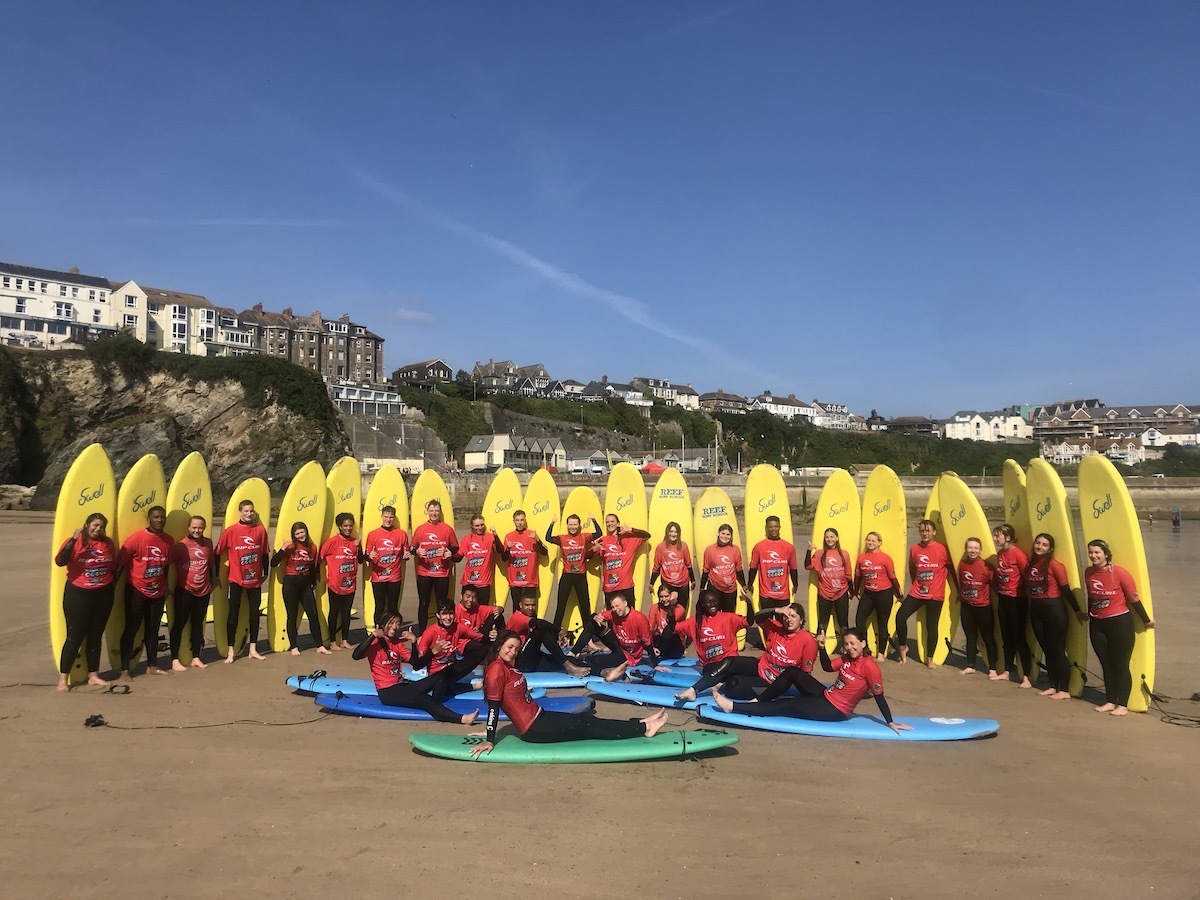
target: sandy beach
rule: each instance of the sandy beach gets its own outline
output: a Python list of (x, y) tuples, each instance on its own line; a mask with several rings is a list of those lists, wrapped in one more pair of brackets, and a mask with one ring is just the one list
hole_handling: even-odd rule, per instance
[[(1091, 701), (1054, 702), (982, 676), (960, 676), (961, 655), (939, 671), (885, 662), (886, 693), (896, 714), (990, 717), (1001, 721), (994, 739), (946, 744), (890, 744), (743, 732), (738, 746), (721, 757), (613, 766), (512, 767), (459, 764), (416, 756), (405, 739), (414, 728), (450, 732), (462, 729), (322, 715), (310, 700), (283, 687), (285, 676), (325, 668), (333, 675), (368, 676), (347, 650), (330, 657), (278, 655), (159, 677), (139, 676), (126, 696), (86, 686), (58, 696), (48, 638), (47, 595), (51, 526), (48, 513), (0, 512), (0, 540), (10, 581), (0, 636), (0, 781), (5, 798), (0, 860), (10, 897), (201, 897), (242, 892), (267, 897), (324, 895), (458, 897), (475, 890), (491, 897), (794, 897), (807, 892), (833, 897), (1197, 897), (1200, 868), (1193, 835), (1200, 731), (1164, 723), (1157, 712), (1118, 719), (1093, 713)], [(1188, 583), (1200, 554), (1200, 527), (1175, 534), (1162, 522), (1146, 534), (1158, 626), (1158, 688), (1171, 712), (1200, 715), (1200, 704), (1187, 699), (1200, 689), (1199, 628)], [(599, 715), (628, 718), (636, 708), (600, 701)], [(85, 729), (83, 720), (98, 713), (113, 727)], [(402, 609), (411, 616), (416, 593), (407, 586)], [(220, 724), (243, 719), (274, 723), (280, 727)], [(690, 722), (689, 713), (672, 711), (673, 728)], [(210, 636), (204, 659), (215, 660)]]

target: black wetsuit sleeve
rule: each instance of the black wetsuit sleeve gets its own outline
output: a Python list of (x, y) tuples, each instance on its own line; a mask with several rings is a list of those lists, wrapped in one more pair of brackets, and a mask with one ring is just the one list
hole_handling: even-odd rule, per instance
[(357, 553), (357, 562), (361, 564), (371, 562), (370, 557), (364, 552), (360, 546)]
[(819, 657), (823, 670), (827, 672), (831, 672), (835, 671), (827, 650), (823, 642), (818, 647), (819, 653)]
[(757, 574), (757, 569), (752, 567), (749, 570), (748, 580), (742, 582), (748, 591), (752, 591)]
[(68, 563), (70, 559), (77, 540), (75, 537), (70, 537), (58, 552), (55, 557), (55, 564), (60, 567), (65, 567)]
[(702, 573), (698, 590), (702, 592), (707, 589), (709, 582), (709, 577), (708, 573), (702, 571)]
[(1139, 617), (1142, 620), (1143, 624), (1148, 624), (1152, 619), (1146, 611), (1143, 603), (1139, 600), (1127, 604)]
[(893, 720), (890, 708), (883, 694), (879, 694), (874, 697), (880, 711), (884, 718), (886, 723), (891, 724)]
[(804, 562), (804, 566), (807, 570), (810, 567), (812, 559), (812, 550), (807, 550), (805, 554)]
[(594, 526), (593, 533), (593, 541), (598, 541), (603, 535), (603, 533), (600, 525), (597, 521)]
[(372, 642), (376, 640), (376, 635), (372, 632), (367, 635), (366, 639), (356, 646), (352, 653), (352, 658), (356, 660), (361, 660), (365, 658), (368, 649)]
[(790, 569), (790, 574), (793, 591), (798, 587), (799, 581), (799, 576), (798, 571), (795, 567)]
[(544, 537), (547, 542), (554, 542), (554, 522), (550, 522), (548, 526), (545, 533)]
[(270, 566), (273, 568), (278, 567), (279, 565), (284, 559), (288, 553), (284, 549), (280, 549), (273, 554), (270, 560)]
[(488, 700), (488, 712), (486, 724), (486, 740), (494, 745), (496, 738), (496, 733), (499, 721), (500, 711), (500, 701)]
[(694, 566), (689, 566), (687, 570), (689, 578), (689, 584), (693, 586), (696, 582), (696, 578)]
[(748, 587), (746, 577), (743, 571), (739, 569), (736, 576), (738, 583), (744, 588), (748, 590), (752, 587), (752, 582)]
[(1060, 589), (1062, 595), (1067, 601), (1071, 608), (1075, 613), (1079, 613), (1081, 611), (1077, 600), (1072, 589), (1064, 584)]

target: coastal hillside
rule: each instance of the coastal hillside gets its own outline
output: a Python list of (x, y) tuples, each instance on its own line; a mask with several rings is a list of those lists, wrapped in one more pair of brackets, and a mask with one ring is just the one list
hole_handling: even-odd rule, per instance
[(187, 453), (198, 449), (207, 460), (215, 495), (224, 497), (243, 479), (254, 475), (268, 480), (274, 491), (286, 484), (301, 463), (313, 458), (327, 466), (349, 450), (349, 442), (318, 373), (263, 355), (228, 358), (202, 358), (160, 352), (120, 335), (88, 346), (87, 350), (57, 352), (0, 348), (0, 483), (37, 485), (32, 508), (52, 509), (67, 468), (83, 446), (99, 441), (106, 449), (120, 478), (142, 454), (157, 453), (169, 473)]

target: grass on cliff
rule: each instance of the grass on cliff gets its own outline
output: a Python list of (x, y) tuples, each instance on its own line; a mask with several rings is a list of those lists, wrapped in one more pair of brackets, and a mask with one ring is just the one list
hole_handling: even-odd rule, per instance
[(234, 381), (242, 386), (248, 404), (253, 408), (262, 408), (273, 400), (292, 412), (311, 421), (327, 433), (340, 434), (342, 429), (336, 408), (330, 399), (320, 374), (282, 359), (262, 354), (251, 354), (235, 357), (202, 357), (159, 351), (127, 335), (119, 334), (87, 344), (83, 352), (100, 374), (115, 368), (129, 381), (141, 380), (160, 372), (199, 381)]

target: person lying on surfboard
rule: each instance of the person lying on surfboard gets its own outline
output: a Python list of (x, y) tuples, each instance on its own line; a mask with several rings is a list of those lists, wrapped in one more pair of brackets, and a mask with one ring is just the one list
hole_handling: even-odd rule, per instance
[[(856, 627), (848, 629), (843, 637), (843, 655), (831, 659), (822, 644), (818, 647), (823, 670), (838, 673), (833, 684), (826, 686), (812, 675), (794, 667), (786, 669), (767, 689), (758, 701), (735, 702), (722, 693), (719, 685), (712, 688), (713, 698), (718, 707), (725, 712), (753, 716), (787, 716), (793, 718), (832, 722), (848, 720), (859, 702), (869, 694), (874, 697), (887, 726), (897, 733), (910, 730), (912, 726), (894, 721), (884, 695), (882, 674), (876, 661), (865, 653), (866, 646), (865, 633)], [(802, 696), (784, 699), (781, 695), (790, 687), (795, 687)]]

